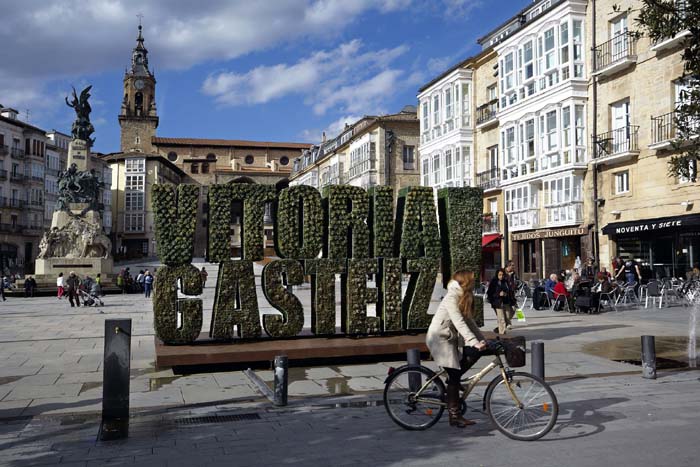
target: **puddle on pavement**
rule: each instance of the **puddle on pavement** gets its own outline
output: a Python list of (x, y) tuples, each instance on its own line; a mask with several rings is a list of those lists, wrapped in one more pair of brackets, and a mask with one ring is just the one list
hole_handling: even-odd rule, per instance
[[(641, 366), (641, 339), (638, 337), (634, 338), (621, 338), (585, 344), (582, 350), (586, 353), (618, 362), (627, 363)], [(671, 336), (669, 337), (655, 337), (655, 346), (657, 362), (657, 369), (667, 369), (688, 368), (688, 337), (682, 336)]]
[(330, 378), (325, 380), (326, 384), (326, 388), (330, 394), (339, 395), (344, 395), (353, 393), (348, 384), (348, 378), (340, 377)]
[(22, 376), (9, 376), (5, 377), (0, 377), (0, 386), (3, 385), (8, 384), (19, 380), (24, 377)]
[(149, 391), (157, 391), (163, 387), (170, 384), (183, 376), (173, 376), (171, 377), (167, 377), (149, 378)]
[(83, 383), (78, 395), (90, 390), (91, 389), (97, 388), (102, 386), (102, 382), (87, 382)]
[[(293, 367), (288, 369), (288, 385), (297, 382), (310, 381), (325, 382), (326, 388), (330, 394), (337, 395), (346, 395), (356, 393), (349, 386), (348, 382), (351, 378), (342, 376), (325, 378), (319, 377), (313, 378), (309, 376), (308, 368), (298, 367)], [(332, 367), (327, 368), (339, 374), (339, 369)], [(273, 381), (266, 381), (271, 386)]]

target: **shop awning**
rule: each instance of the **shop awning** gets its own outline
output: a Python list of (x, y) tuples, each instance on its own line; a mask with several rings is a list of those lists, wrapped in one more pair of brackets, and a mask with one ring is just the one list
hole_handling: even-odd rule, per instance
[(660, 232), (687, 227), (700, 226), (700, 214), (675, 216), (624, 222), (611, 223), (602, 228), (602, 233), (608, 235), (620, 235), (650, 232)]
[(482, 236), (482, 247), (484, 247), (497, 240), (500, 240), (501, 236), (501, 234), (495, 233), (493, 234), (487, 234)]

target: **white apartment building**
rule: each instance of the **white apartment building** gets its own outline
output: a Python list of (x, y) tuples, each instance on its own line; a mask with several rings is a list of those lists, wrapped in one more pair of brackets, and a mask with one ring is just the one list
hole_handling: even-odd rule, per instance
[(421, 136), (419, 149), (421, 182), (422, 186), (431, 186), (436, 190), (443, 187), (473, 186), (474, 172), (472, 161), (472, 151), (474, 140), (472, 100), (472, 70), (466, 67), (466, 61), (458, 65), (450, 71), (422, 87), (418, 93)]
[(72, 137), (55, 130), (50, 131), (47, 134), (49, 141), (47, 145), (45, 165), (45, 198), (44, 221), (44, 228), (49, 230), (58, 197), (58, 179), (61, 171), (66, 170), (68, 147)]
[(512, 257), (518, 260), (521, 274), (542, 277), (551, 272), (572, 268), (576, 258), (590, 251), (588, 229), (584, 226), (583, 185), (588, 161), (586, 120), (588, 87), (588, 53), (586, 49), (585, 24), (587, 2), (583, 0), (546, 0), (536, 2), (481, 40), (482, 45), (493, 46), (498, 56), (498, 89), (499, 161), (506, 213), (512, 242)]
[(327, 185), (346, 184), (367, 189), (373, 186), (382, 185), (393, 186), (396, 195), (401, 187), (419, 185), (415, 156), (419, 138), (419, 125), (415, 106), (406, 106), (399, 113), (379, 116), (366, 116), (351, 125), (346, 125), (342, 132), (330, 140), (325, 140), (319, 145), (303, 151), (301, 156), (294, 161), (289, 185), (308, 185), (321, 190)]

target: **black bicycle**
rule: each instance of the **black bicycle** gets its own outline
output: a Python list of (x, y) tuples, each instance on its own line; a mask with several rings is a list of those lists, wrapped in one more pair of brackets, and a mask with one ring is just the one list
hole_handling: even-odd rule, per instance
[[(506, 363), (511, 352), (502, 341), (488, 341), (488, 346), (494, 355), (494, 360), (478, 372), (462, 381), (462, 411), (466, 412), (466, 399), (478, 382), (494, 369), (498, 369), (500, 374), (495, 377), (486, 388), (483, 403), (484, 409), (497, 429), (510, 438), (517, 440), (528, 441), (536, 440), (546, 435), (554, 426), (557, 420), (559, 408), (557, 398), (549, 385), (541, 378), (526, 372), (513, 371), (508, 365), (503, 362), (502, 356), (506, 355)], [(446, 388), (443, 379), (447, 372), (443, 369), (437, 373), (424, 366), (403, 366), (390, 372), (385, 382), (384, 397), (384, 404), (391, 419), (403, 428), (410, 430), (424, 430), (434, 425), (441, 417), (446, 407)], [(524, 349), (519, 349), (522, 353), (522, 362), (514, 362), (512, 366), (524, 366)]]

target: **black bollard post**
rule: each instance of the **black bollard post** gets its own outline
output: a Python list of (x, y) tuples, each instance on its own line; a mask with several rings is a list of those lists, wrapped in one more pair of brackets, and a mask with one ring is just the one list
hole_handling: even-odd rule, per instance
[(109, 319), (105, 321), (105, 336), (103, 378), (103, 396), (102, 419), (98, 439), (105, 441), (127, 438), (129, 423), (130, 349), (131, 333), (131, 319), (121, 319), (117, 320)]
[(544, 347), (544, 342), (540, 341), (535, 341), (531, 343), (531, 373), (544, 379), (545, 377), (545, 370)]
[(656, 365), (655, 342), (655, 336), (642, 335), (641, 337), (643, 378), (648, 379), (656, 379)]
[(288, 402), (288, 356), (276, 356), (274, 360), (274, 396), (273, 403), (277, 406), (286, 406)]
[[(407, 350), (407, 365), (410, 367), (420, 367), (420, 350), (415, 348)], [(421, 379), (421, 375), (418, 373), (409, 373), (409, 388), (413, 393), (419, 390), (422, 384)]]

